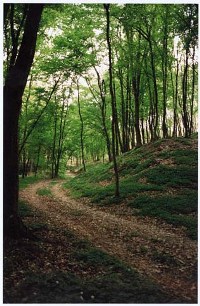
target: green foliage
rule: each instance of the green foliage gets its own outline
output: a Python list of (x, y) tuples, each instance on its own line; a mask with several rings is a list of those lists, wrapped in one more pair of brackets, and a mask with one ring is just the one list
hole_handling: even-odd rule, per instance
[(163, 184), (169, 187), (180, 187), (178, 188), (189, 187), (194, 188), (197, 186), (195, 185), (197, 181), (198, 171), (196, 167), (194, 168), (189, 167), (186, 165), (182, 165), (178, 167), (176, 166), (171, 167), (163, 165), (160, 165), (156, 167), (149, 170), (145, 173), (145, 175), (150, 183), (153, 183), (159, 185), (163, 185)]
[(18, 204), (19, 206), (19, 214), (22, 218), (32, 216), (33, 214), (32, 210), (31, 210), (30, 206), (27, 205), (27, 203), (21, 200), (20, 200)]
[(175, 258), (171, 255), (165, 252), (154, 251), (151, 256), (151, 258), (155, 261), (159, 263), (166, 264), (173, 267), (178, 267), (180, 266), (180, 262)]
[(27, 187), (31, 184), (38, 182), (40, 179), (40, 178), (33, 176), (27, 176), (29, 177), (21, 178), (19, 180), (19, 188), (22, 189), (26, 188)]
[(160, 218), (168, 222), (177, 226), (185, 226), (187, 230), (190, 237), (196, 239), (197, 237), (197, 219), (190, 214), (195, 213), (197, 216), (197, 203), (198, 205), (197, 192), (195, 191), (187, 190), (186, 192), (174, 195), (166, 195), (154, 197), (147, 195), (141, 195), (137, 197), (133, 200), (129, 202), (130, 207), (139, 209), (138, 214), (142, 215), (146, 215)]
[(40, 222), (35, 222), (31, 224), (30, 223), (30, 227), (31, 231), (36, 231), (46, 229), (48, 228), (48, 225)]
[(51, 190), (48, 188), (41, 188), (39, 189), (38, 189), (36, 193), (41, 196), (52, 196)]
[[(172, 158), (172, 159), (175, 163), (175, 164), (179, 165), (196, 166), (196, 162), (198, 158), (198, 152), (195, 150), (182, 150), (184, 151), (178, 150), (172, 150), (174, 151), (169, 151), (163, 152), (159, 154), (159, 157), (166, 158)], [(190, 143), (188, 139), (187, 141), (187, 145), (191, 144)]]
[(100, 250), (94, 248), (90, 248), (82, 251), (78, 251), (75, 255), (75, 257), (79, 260), (89, 264), (92, 264), (96, 266), (102, 266), (106, 267), (110, 266), (118, 268), (120, 268), (122, 267), (122, 263), (121, 263), (116, 259), (110, 256), (106, 253)]

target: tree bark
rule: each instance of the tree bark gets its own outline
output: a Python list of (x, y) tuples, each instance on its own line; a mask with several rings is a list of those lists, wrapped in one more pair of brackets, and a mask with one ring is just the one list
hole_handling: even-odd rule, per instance
[(112, 54), (110, 38), (110, 10), (109, 12), (110, 5), (108, 4), (104, 4), (104, 8), (106, 13), (106, 36), (108, 49), (109, 57), (109, 66), (110, 90), (111, 101), (112, 111), (112, 149), (113, 161), (115, 177), (115, 196), (119, 198), (119, 180), (118, 167), (116, 157), (116, 143), (115, 138), (117, 129), (116, 126), (116, 117), (115, 98), (113, 85), (112, 60)]
[(189, 123), (188, 118), (187, 103), (188, 85), (188, 74), (189, 62), (188, 64), (189, 49), (186, 49), (186, 55), (184, 71), (183, 75), (182, 84), (182, 90), (183, 114), (183, 120), (184, 132), (186, 139), (189, 135)]
[(163, 138), (167, 138), (168, 134), (168, 130), (166, 122), (166, 117), (167, 99), (167, 87), (168, 69), (168, 8), (166, 5), (165, 9), (164, 22), (163, 30), (164, 34), (163, 41), (162, 60), (162, 71), (163, 95), (163, 115), (162, 122)]
[(18, 121), (22, 103), (22, 98), (28, 77), (32, 64), (34, 56), (39, 25), (43, 8), (43, 4), (30, 4), (24, 28), (23, 38), (15, 64), (10, 70), (5, 81), (4, 90), (4, 110), (3, 108), (4, 120), (3, 145), (4, 145), (3, 157), (4, 165), (3, 177), (4, 189), (3, 193), (4, 199), (4, 237), (15, 237), (21, 235), (21, 224), (18, 212), (18, 136)]
[(80, 119), (81, 127), (80, 137), (81, 145), (81, 156), (82, 160), (83, 170), (86, 171), (85, 159), (84, 154), (84, 144), (83, 137), (84, 127), (82, 115), (81, 111), (80, 98), (80, 93), (78, 79), (77, 82), (78, 100), (77, 98), (78, 106), (78, 110)]
[(101, 81), (99, 72), (98, 71), (95, 66), (94, 68), (97, 75), (99, 89), (102, 103), (100, 105), (101, 114), (102, 118), (102, 122), (103, 132), (105, 137), (107, 149), (109, 161), (110, 162), (112, 161), (111, 146), (110, 140), (106, 124), (106, 93), (105, 84), (104, 80)]
[(190, 113), (190, 122), (189, 135), (191, 136), (192, 132), (193, 134), (194, 125), (193, 120), (194, 122), (193, 118), (194, 102), (195, 85), (195, 46), (193, 46), (192, 64), (192, 91), (191, 96)]

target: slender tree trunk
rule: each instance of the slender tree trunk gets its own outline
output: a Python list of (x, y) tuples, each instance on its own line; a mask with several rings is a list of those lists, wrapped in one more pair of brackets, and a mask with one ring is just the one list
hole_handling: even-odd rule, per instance
[(130, 71), (129, 72), (130, 68), (128, 64), (127, 71), (127, 78), (126, 95), (125, 114), (126, 127), (127, 127), (125, 131), (126, 133), (126, 145), (129, 151), (131, 144), (131, 148), (135, 147), (135, 134), (134, 119), (132, 101), (131, 88)]
[(179, 69), (178, 52), (178, 48), (177, 51), (177, 60), (176, 69), (175, 86), (175, 97), (174, 102), (173, 119), (173, 137), (177, 137), (178, 118), (177, 114), (178, 98), (178, 85), (179, 73)]
[(56, 97), (55, 98), (55, 104), (54, 121), (54, 127), (53, 142), (52, 153), (52, 157), (51, 174), (51, 175), (52, 180), (55, 176), (55, 172), (56, 158), (56, 147), (57, 131), (57, 127), (58, 111), (58, 105)]
[(41, 144), (39, 144), (39, 146), (37, 154), (37, 158), (35, 168), (34, 170), (35, 176), (36, 177), (38, 171), (40, 156), (41, 148)]
[(115, 196), (119, 198), (119, 180), (118, 167), (116, 157), (116, 145), (115, 141), (116, 131), (116, 117), (115, 98), (113, 84), (112, 58), (112, 54), (110, 38), (110, 14), (109, 7), (110, 9), (110, 4), (104, 4), (104, 6), (106, 14), (106, 23), (107, 21), (106, 29), (106, 37), (109, 55), (109, 66), (110, 90), (111, 99), (112, 113), (112, 149), (113, 161), (115, 177)]
[[(60, 114), (61, 119), (59, 129), (59, 136), (57, 157), (55, 169), (55, 177), (58, 177), (59, 173), (60, 163), (62, 157), (63, 151), (63, 146), (64, 136), (66, 121), (68, 110), (68, 104), (67, 107), (66, 111), (65, 109), (65, 99), (64, 90), (63, 92), (63, 100), (61, 112), (61, 116)], [(71, 88), (69, 91), (68, 99), (69, 99), (71, 91)]]
[(122, 143), (123, 149), (122, 153), (126, 152), (128, 151), (127, 144), (126, 134), (127, 126), (125, 110), (125, 106), (124, 91), (124, 86), (123, 77), (122, 68), (121, 70), (118, 66), (118, 76), (120, 83), (121, 102), (121, 114), (122, 132)]
[(150, 36), (148, 40), (149, 44), (150, 52), (151, 66), (153, 79), (154, 97), (154, 112), (155, 118), (154, 127), (154, 131), (153, 140), (155, 140), (159, 137), (157, 136), (158, 120), (158, 92), (157, 85), (156, 70), (155, 66), (154, 55), (152, 45), (151, 38)]
[(117, 148), (116, 154), (118, 157), (119, 153), (119, 149), (120, 147), (120, 151), (123, 152), (123, 146), (121, 136), (119, 125), (118, 114), (117, 110), (116, 95), (115, 85), (115, 81), (113, 79), (113, 85), (114, 97), (114, 101), (115, 117), (115, 125), (116, 141), (116, 150)]
[(133, 86), (133, 90), (135, 102), (135, 125), (136, 141), (137, 147), (141, 146), (142, 144), (140, 130), (140, 115), (139, 98), (139, 84), (137, 84), (138, 80), (138, 77), (136, 77), (137, 79), (133, 78), (132, 82)]
[(188, 59), (189, 51), (187, 48), (186, 53), (186, 57), (184, 70), (182, 82), (182, 90), (183, 114), (183, 124), (185, 132), (185, 137), (187, 137), (189, 136), (188, 115), (187, 106), (187, 102), (188, 84), (188, 65), (189, 67)]
[(78, 100), (77, 98), (78, 106), (78, 110), (80, 119), (81, 127), (80, 137), (81, 145), (81, 151), (82, 163), (84, 171), (86, 171), (85, 159), (84, 152), (84, 143), (83, 139), (84, 125), (81, 111), (80, 98), (80, 92), (78, 80), (77, 81), (77, 82)]
[(168, 62), (168, 8), (166, 5), (165, 10), (166, 8), (164, 19), (164, 25), (163, 30), (164, 34), (163, 41), (162, 60), (162, 68), (163, 94), (163, 111), (162, 124), (163, 138), (166, 138), (168, 135), (168, 130), (166, 122), (166, 117), (167, 99), (167, 84), (168, 68), (167, 70)]
[(22, 157), (22, 178), (25, 178), (26, 174), (26, 151), (24, 146)]
[(105, 137), (107, 148), (108, 155), (109, 161), (110, 163), (112, 160), (111, 145), (109, 136), (106, 124), (106, 92), (105, 83), (103, 79), (101, 83), (100, 75), (97, 69), (95, 67), (95, 71), (97, 75), (99, 89), (102, 103), (101, 103), (100, 107), (102, 120), (103, 132)]
[(192, 90), (191, 97), (190, 114), (190, 123), (189, 134), (191, 137), (191, 133), (192, 135), (194, 129), (193, 118), (194, 102), (195, 83), (195, 61), (194, 63), (195, 59), (195, 46), (193, 46), (192, 65)]
[(25, 24), (23, 38), (15, 64), (10, 70), (5, 81), (4, 90), (4, 137), (3, 141), (4, 149), (3, 155), (4, 163), (4, 171), (3, 175), (4, 185), (4, 211), (3, 209), (4, 217), (4, 237), (12, 236), (13, 238), (22, 234), (22, 228), (20, 219), (18, 215), (18, 159), (18, 123), (22, 102), (22, 98), (34, 56), (37, 36), (38, 29), (43, 7), (43, 4), (30, 4)]

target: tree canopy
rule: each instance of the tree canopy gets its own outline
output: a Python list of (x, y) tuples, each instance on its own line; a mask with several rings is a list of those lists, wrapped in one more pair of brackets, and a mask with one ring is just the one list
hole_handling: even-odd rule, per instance
[[(198, 4), (193, 4), (45, 4), (38, 32), (34, 59), (23, 94), (19, 122), (19, 174), (25, 176), (30, 172), (41, 173), (55, 177), (65, 172), (67, 167), (76, 165), (86, 171), (88, 163), (100, 161), (113, 161), (117, 180), (117, 171), (116, 156), (159, 138), (183, 136), (188, 137), (197, 130), (197, 87)], [(26, 4), (5, 4), (4, 11), (4, 77), (8, 80), (21, 55), (20, 50), (24, 39), (27, 17), (30, 12), (30, 6)]]

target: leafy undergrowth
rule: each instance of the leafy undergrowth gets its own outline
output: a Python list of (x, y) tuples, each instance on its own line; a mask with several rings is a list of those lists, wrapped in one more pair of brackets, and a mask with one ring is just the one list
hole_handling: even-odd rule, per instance
[(19, 181), (19, 189), (23, 189), (30, 185), (31, 184), (38, 182), (41, 178), (33, 176), (29, 176), (22, 178), (20, 176)]
[[(188, 303), (184, 299), (172, 297), (169, 293), (162, 291), (158, 285), (140, 275), (128, 266), (114, 257), (97, 248), (93, 247), (87, 240), (81, 240), (67, 229), (63, 230), (48, 224), (45, 216), (40, 212), (31, 210), (24, 202), (20, 204), (20, 211), (24, 221), (32, 230), (37, 239), (33, 240), (23, 239), (12, 241), (4, 248), (4, 303), (113, 303)], [(154, 254), (154, 256), (159, 256), (159, 254)]]
[(88, 166), (86, 173), (81, 173), (74, 178), (67, 181), (64, 185), (65, 188), (70, 188), (71, 194), (75, 197), (90, 197), (94, 204), (103, 205), (113, 205), (125, 202), (129, 206), (133, 208), (133, 214), (137, 214), (147, 216), (159, 218), (173, 225), (185, 227), (189, 237), (193, 239), (197, 239), (197, 203), (198, 169), (198, 161), (197, 138), (187, 139), (183, 138), (167, 139), (144, 145), (140, 148), (136, 148), (118, 158), (120, 182), (120, 198), (116, 199), (113, 195), (115, 189), (112, 164), (107, 163)]
[(37, 194), (41, 196), (52, 196), (51, 190), (48, 188), (42, 188), (37, 190)]

